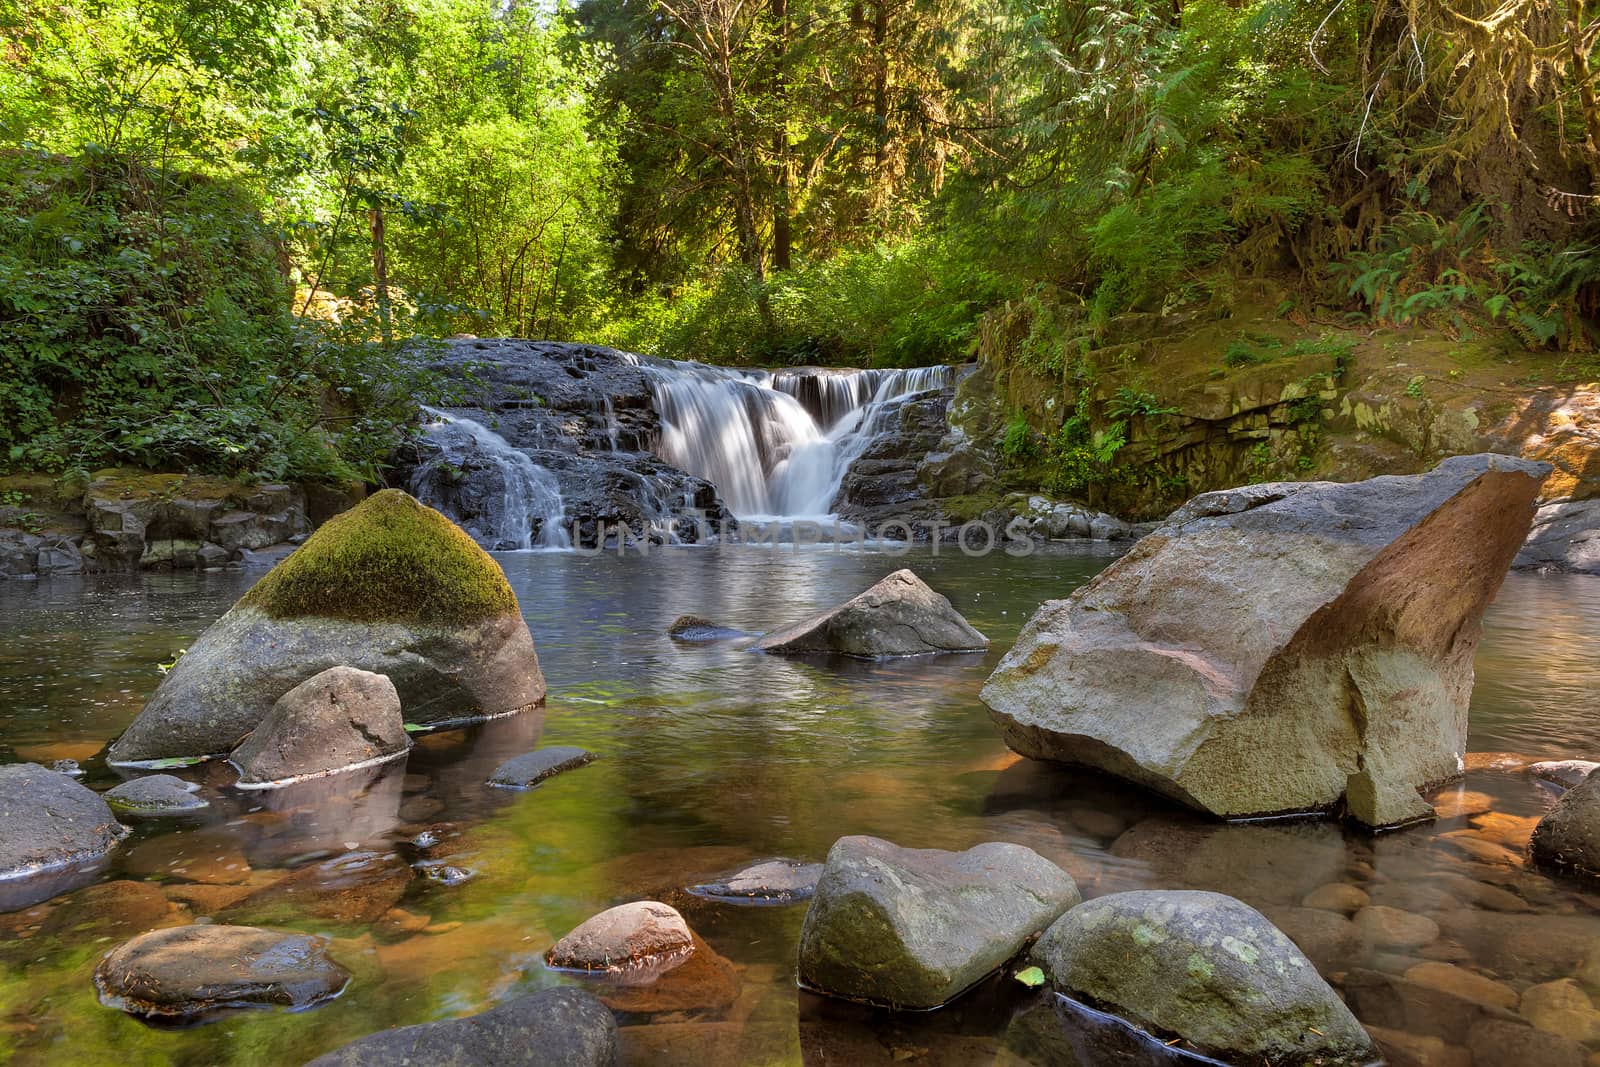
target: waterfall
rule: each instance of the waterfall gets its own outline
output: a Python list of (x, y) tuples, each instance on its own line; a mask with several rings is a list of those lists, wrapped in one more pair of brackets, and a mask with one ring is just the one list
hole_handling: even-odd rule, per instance
[(650, 377), (661, 428), (655, 451), (667, 462), (713, 483), (736, 517), (826, 518), (849, 466), (878, 435), (891, 429), (890, 420), (906, 397), (950, 383), (950, 367), (935, 367), (896, 371), (742, 371), (699, 364), (651, 360), (642, 363)]
[[(563, 549), (571, 547), (564, 521), (563, 502), (557, 478), (492, 430), (473, 420), (452, 416), (431, 407), (422, 408), (432, 421), (423, 428), (426, 435), (440, 448), (436, 455), (415, 469), (410, 486), (413, 495), (463, 524), (491, 548), (531, 549), (536, 548)], [(475, 501), (470, 513), (449, 489), (456, 469), (469, 464), (480, 464), (497, 470), (500, 498)]]

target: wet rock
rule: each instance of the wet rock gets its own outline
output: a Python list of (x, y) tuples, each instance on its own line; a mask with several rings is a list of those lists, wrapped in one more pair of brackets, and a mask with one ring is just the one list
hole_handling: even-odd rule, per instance
[(444, 886), (451, 887), (463, 884), (475, 877), (475, 872), (468, 868), (446, 863), (426, 861), (413, 865), (424, 879)]
[(398, 693), (393, 682), (384, 675), (337, 665), (306, 680), (279, 698), (262, 721), (229, 757), (240, 770), (239, 787), (262, 788), (287, 785), (296, 781), (368, 767), (404, 755), (410, 748)]
[(590, 971), (623, 972), (659, 972), (682, 963), (694, 952), (692, 933), (682, 916), (672, 907), (656, 901), (638, 901), (614, 907), (591, 917), (558, 941), (545, 953), (545, 960), (551, 967)]
[(833, 996), (902, 1008), (934, 1008), (959, 996), (1017, 954), (1032, 937), (1082, 898), (1071, 876), (1030, 849), (1007, 843), (986, 843), (963, 852), (903, 848), (873, 837), (843, 837), (832, 846), (802, 927), (799, 949), (799, 977), (805, 986)]
[(1189, 815), (1161, 815), (1141, 821), (1116, 840), (1109, 851), (1116, 859), (1146, 865), (1154, 879), (1140, 879), (1140, 885), (1157, 884), (1172, 888), (1226, 891), (1255, 906), (1298, 904), (1307, 893), (1344, 875), (1349, 860), (1343, 835), (1337, 824), (1309, 821), (1295, 825), (1221, 824)]
[(146, 882), (116, 880), (86, 887), (62, 899), (42, 925), (41, 934), (71, 937), (79, 942), (106, 937), (127, 937), (147, 930), (168, 920), (172, 910), (160, 886)]
[(754, 646), (764, 651), (785, 654), (831, 653), (867, 658), (913, 655), (939, 652), (982, 651), (988, 647), (988, 639), (969, 625), (944, 597), (927, 586), (912, 571), (902, 568), (844, 604), (762, 637)]
[(1048, 929), (1031, 953), (1055, 989), (1115, 1013), (1155, 1035), (1178, 1035), (1209, 1056), (1261, 1058), (1277, 1064), (1366, 1064), (1376, 1051), (1368, 1035), (1299, 949), (1261, 914), (1233, 897), (1203, 892), (1138, 891), (1098, 897), (1071, 910)]
[(1467, 1036), (1467, 1045), (1472, 1051), (1473, 1067), (1504, 1067), (1509, 1064), (1534, 1065), (1541, 1067), (1582, 1067), (1587, 1056), (1584, 1047), (1566, 1038), (1543, 1032), (1517, 1022), (1489, 1019), (1474, 1024)]
[(379, 919), (402, 899), (414, 875), (413, 869), (395, 854), (358, 851), (298, 868), (280, 880), (256, 891), (226, 910), (226, 916), (258, 922), (293, 922), (306, 915), (350, 925), (367, 925)]
[(747, 867), (721, 881), (700, 884), (689, 887), (688, 891), (696, 895), (729, 903), (756, 904), (787, 904), (812, 898), (824, 865), (784, 859), (773, 859)]
[(1520, 1013), (1539, 1030), (1586, 1043), (1600, 1040), (1600, 1014), (1590, 997), (1576, 980), (1570, 978), (1533, 986), (1523, 991), (1520, 1004)]
[(421, 1024), (372, 1034), (314, 1060), (306, 1067), (392, 1067), (397, 1064), (466, 1065), (495, 1065), (499, 1067), (612, 1067), (618, 1058), (618, 1034), (614, 1019), (604, 1005), (585, 992), (571, 989), (549, 989), (514, 999), (482, 1013), (463, 1018)]
[(1526, 531), (1545, 464), (1486, 455), (1451, 458), (1427, 475), (1377, 478), (1353, 484), (1281, 483), (1200, 495), (1070, 598), (1046, 604), (1030, 621), (981, 694), (1012, 749), (1030, 757), (1084, 763), (1156, 789), (1184, 803), (1224, 816), (1329, 811), (1344, 798), (1358, 764), (1371, 794), (1356, 814), (1387, 824), (1424, 811), (1416, 789), (1456, 777), (1466, 745), (1467, 708), (1481, 619)]
[(397, 490), (385, 490), (325, 524), (283, 564), (270, 572), (189, 648), (109, 754), (113, 763), (125, 765), (169, 757), (213, 756), (230, 751), (264, 720), (280, 696), (330, 667), (345, 666), (385, 675), (393, 682), (409, 722), (429, 724), (502, 714), (541, 702), (546, 691), (533, 644), (512, 591), (497, 563), (448, 520)]
[(1471, 909), (1444, 911), (1434, 915), (1445, 936), (1465, 946), (1477, 964), (1492, 973), (1517, 976), (1524, 980), (1534, 981), (1567, 977), (1577, 972), (1588, 950), (1600, 940), (1600, 920), (1591, 915), (1519, 914)]
[(130, 875), (167, 880), (179, 880), (217, 885), (236, 885), (245, 882), (251, 875), (252, 869), (237, 840), (225, 831), (209, 827), (193, 832), (170, 833), (140, 841), (128, 849), (120, 861), (122, 866)]
[(1357, 932), (1365, 944), (1381, 949), (1413, 949), (1429, 944), (1439, 937), (1440, 929), (1437, 923), (1425, 916), (1382, 905), (1372, 905), (1356, 913), (1353, 918)]
[(1515, 566), (1520, 569), (1591, 574), (1600, 573), (1600, 499), (1556, 501), (1539, 508), (1528, 538), (1515, 560)]
[(696, 936), (692, 942), (692, 951), (686, 960), (664, 971), (652, 969), (638, 977), (625, 973), (597, 981), (596, 996), (615, 1012), (630, 1015), (661, 1015), (669, 1013), (707, 1014), (725, 1011), (738, 999), (739, 979), (735, 966)]
[(1568, 788), (1574, 787), (1587, 779), (1592, 771), (1600, 764), (1593, 761), (1579, 760), (1563, 760), (1561, 761), (1544, 761), (1533, 763), (1527, 767), (1528, 773), (1537, 778)]
[(698, 641), (713, 640), (731, 633), (710, 620), (697, 615), (685, 614), (674, 620), (667, 630), (668, 636), (676, 640), (685, 641)]
[(1556, 869), (1591, 875), (1600, 874), (1600, 777), (1587, 777), (1560, 796), (1549, 814), (1538, 823), (1531, 837), (1530, 852), (1535, 862)]
[(1436, 811), (1437, 819), (1444, 820), (1475, 817), (1490, 812), (1493, 806), (1492, 798), (1482, 792), (1453, 788), (1435, 794), (1429, 798)]
[(188, 814), (209, 807), (208, 802), (197, 794), (198, 786), (171, 775), (157, 774), (133, 779), (107, 791), (102, 795), (112, 810), (121, 814), (142, 817)]
[(1385, 1056), (1388, 1067), (1472, 1067), (1471, 1053), (1465, 1048), (1448, 1044), (1438, 1037), (1412, 1034), (1369, 1025), (1368, 1030)]
[(587, 765), (596, 758), (593, 754), (581, 748), (570, 746), (550, 746), (515, 757), (498, 766), (489, 779), (489, 785), (512, 789), (529, 789), (560, 773)]
[(108, 853), (126, 833), (102, 797), (67, 776), (32, 763), (0, 766), (0, 879), (8, 879), (53, 868), (87, 861)]
[(242, 926), (204, 925), (172, 928), (146, 933), (116, 948), (95, 969), (95, 983), (103, 1003), (135, 1015), (170, 1020), (195, 1020), (224, 1009), (255, 1007), (307, 1008), (338, 995), (348, 981), (349, 973), (325, 956), (325, 939)]
[(1305, 907), (1322, 909), (1351, 915), (1366, 907), (1370, 900), (1368, 893), (1358, 887), (1344, 883), (1330, 883), (1314, 890), (1305, 896), (1301, 902)]
[(1519, 816), (1498, 812), (1491, 812), (1472, 819), (1472, 825), (1482, 838), (1520, 853), (1526, 852), (1539, 819), (1534, 816)]
[(1476, 1004), (1495, 1009), (1510, 1010), (1516, 1008), (1519, 998), (1517, 992), (1507, 985), (1454, 964), (1432, 961), (1427, 961), (1408, 968), (1404, 973), (1405, 979), (1416, 984), (1445, 992)]
[(1366, 947), (1351, 920), (1336, 912), (1310, 907), (1280, 907), (1270, 909), (1264, 914), (1324, 973), (1342, 971), (1361, 960)]
[(187, 907), (197, 916), (210, 916), (222, 911), (250, 895), (253, 891), (249, 885), (212, 885), (200, 883), (175, 883), (161, 887), (167, 899)]

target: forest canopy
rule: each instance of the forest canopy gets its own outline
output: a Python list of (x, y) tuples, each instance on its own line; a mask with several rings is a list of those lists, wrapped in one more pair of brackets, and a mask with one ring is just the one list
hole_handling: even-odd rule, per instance
[(1116, 4), (1024, 0), (594, 0), (558, 7), (510, 0), (78, 0), (0, 0), (0, 402), (0, 462), (47, 469), (178, 456), (195, 467), (307, 477), (365, 476), (393, 444), (409, 402), (427, 389), (399, 340), (459, 332), (580, 340), (716, 362), (904, 365), (969, 358), (988, 315), (1023, 307), (1054, 349), (1101, 344), (1122, 314), (1226, 306), (1240, 277), (1272, 276), (1298, 307), (1380, 322), (1503, 322), (1531, 349), (1588, 350), (1598, 260), (1592, 249), (1600, 128), (1591, 58), (1600, 26), (1583, 1), (1173, 0)]

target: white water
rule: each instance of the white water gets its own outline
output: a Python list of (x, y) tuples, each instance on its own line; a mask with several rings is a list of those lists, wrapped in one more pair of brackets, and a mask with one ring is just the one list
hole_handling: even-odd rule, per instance
[[(501, 544), (509, 542), (519, 549), (570, 549), (570, 537), (565, 527), (563, 503), (557, 478), (492, 430), (473, 420), (452, 416), (433, 408), (423, 407), (432, 421), (424, 427), (426, 434), (474, 453), (481, 459), (500, 469), (504, 488), (501, 528), (478, 531), (489, 541)], [(419, 467), (412, 478), (412, 493), (428, 503), (432, 481), (438, 467), (452, 451), (447, 447), (439, 459)]]
[(890, 418), (906, 396), (948, 384), (951, 372), (947, 366), (897, 371), (856, 371), (812, 373), (739, 371), (698, 364), (651, 360), (644, 365), (651, 378), (661, 431), (656, 451), (666, 462), (714, 483), (730, 511), (737, 517), (826, 518), (849, 466), (878, 434), (891, 431)]

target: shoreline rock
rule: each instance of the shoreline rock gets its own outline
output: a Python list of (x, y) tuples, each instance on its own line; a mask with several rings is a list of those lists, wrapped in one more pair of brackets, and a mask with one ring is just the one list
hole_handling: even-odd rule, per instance
[(654, 976), (680, 965), (694, 954), (694, 937), (686, 922), (677, 910), (659, 901), (636, 901), (608, 909), (589, 918), (557, 941), (545, 954), (546, 965), (556, 969)]
[(253, 789), (280, 787), (303, 780), (370, 767), (405, 756), (411, 746), (404, 724), (400, 699), (393, 682), (384, 675), (338, 665), (307, 679), (278, 699), (262, 721), (229, 758), (240, 771), (238, 788)]
[(140, 818), (191, 814), (209, 807), (208, 801), (197, 795), (199, 786), (172, 775), (156, 774), (136, 778), (109, 789), (101, 795), (114, 812)]
[(0, 884), (96, 860), (110, 852), (127, 833), (103, 797), (65, 775), (30, 762), (0, 766)]

